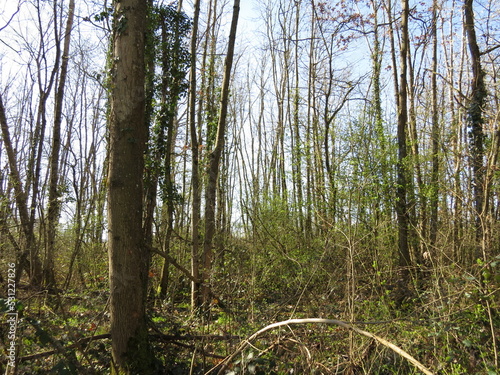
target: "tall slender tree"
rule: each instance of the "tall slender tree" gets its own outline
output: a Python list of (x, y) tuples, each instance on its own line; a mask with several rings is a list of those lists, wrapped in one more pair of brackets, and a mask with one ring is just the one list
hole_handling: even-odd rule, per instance
[(75, 1), (71, 0), (69, 4), (65, 32), (64, 32), (61, 68), (55, 100), (54, 119), (52, 138), (52, 148), (50, 158), (49, 195), (48, 199), (47, 220), (47, 236), (46, 240), (47, 244), (46, 253), (43, 270), (44, 284), (48, 287), (53, 287), (56, 283), (54, 271), (55, 245), (56, 233), (60, 210), (60, 192), (59, 183), (61, 136), (61, 130), (63, 109), (62, 109), (68, 70), (70, 44), (75, 10)]
[(191, 144), (192, 159), (191, 164), (191, 177), (192, 203), (191, 210), (192, 214), (191, 221), (191, 272), (194, 279), (191, 284), (191, 305), (193, 309), (199, 307), (201, 303), (201, 295), (199, 277), (199, 256), (200, 240), (199, 235), (201, 211), (201, 185), (199, 173), (199, 143), (196, 124), (197, 110), (196, 104), (197, 92), (196, 69), (196, 57), (198, 38), (198, 32), (200, 8), (200, 0), (195, 0), (190, 52), (191, 51), (190, 61), (189, 92), (189, 109), (188, 122)]
[(433, 0), (432, 15), (432, 21), (431, 32), (433, 41), (432, 48), (432, 71), (431, 80), (432, 102), (432, 124), (431, 131), (432, 153), (431, 189), (430, 200), (430, 220), (429, 237), (431, 246), (435, 245), (437, 237), (438, 225), (439, 184), (440, 159), (439, 154), (439, 118), (438, 95), (438, 86), (437, 82), (438, 72), (438, 16), (438, 0)]
[[(203, 269), (202, 278), (205, 285), (209, 285), (213, 258), (213, 240), (216, 228), (216, 219), (215, 215), (216, 209), (216, 204), (217, 188), (221, 158), (224, 147), (226, 134), (230, 84), (236, 38), (236, 33), (240, 8), (240, 0), (234, 0), (233, 9), (233, 13), (229, 35), (228, 46), (224, 67), (224, 74), (223, 76), (219, 118), (217, 128), (216, 142), (214, 147), (209, 156), (209, 164), (207, 169), (208, 179), (205, 200), (205, 237), (203, 245)], [(209, 288), (203, 287), (203, 304), (209, 303)]]
[[(170, 22), (164, 13), (168, 8), (162, 9), (161, 43), (162, 47), (162, 78), (160, 120), (161, 127), (166, 127), (167, 133), (163, 152), (164, 156), (163, 164), (162, 199), (166, 204), (166, 232), (164, 238), (164, 251), (169, 253), (174, 224), (175, 204), (178, 199), (174, 177), (174, 147), (178, 124), (177, 120), (178, 102), (185, 89), (184, 79), (186, 60), (186, 55), (183, 50), (182, 37), (189, 30), (187, 19), (181, 11), (181, 4), (179, 2), (173, 22)], [(169, 265), (168, 259), (164, 259), (160, 284), (160, 296), (164, 298), (168, 287)], [(173, 41), (169, 40), (168, 36), (167, 21), (173, 28)]]
[(114, 2), (112, 46), (112, 59), (109, 132), (110, 132), (110, 145), (108, 181), (108, 244), (110, 279), (110, 300), (112, 351), (112, 374), (151, 374), (154, 360), (149, 347), (145, 314), (145, 310), (149, 255), (148, 250), (144, 245), (142, 226), (143, 208), (143, 175), (147, 128), (145, 122), (145, 61), (144, 57), (147, 7), (147, 2), (140, 0), (123, 0)]
[(484, 228), (483, 223), (484, 218), (483, 213), (485, 172), (484, 163), (484, 129), (483, 131), (484, 118), (483, 113), (486, 102), (487, 92), (484, 79), (485, 73), (482, 67), (481, 58), (481, 54), (477, 40), (474, 17), (473, 0), (464, 0), (464, 28), (466, 32), (468, 46), (471, 58), (471, 67), (472, 75), (470, 96), (467, 111), (467, 124), (469, 129), (470, 149), (472, 162), (473, 178), (474, 203), (476, 222), (476, 237), (478, 241), (482, 241)]
[(396, 208), (398, 223), (398, 241), (399, 263), (401, 270), (403, 287), (408, 282), (409, 270), (411, 263), (408, 237), (409, 231), (409, 216), (407, 204), (408, 175), (407, 164), (407, 134), (408, 120), (407, 97), (408, 92), (407, 75), (407, 71), (409, 44), (408, 22), (409, 18), (409, 0), (402, 0), (401, 29), (400, 61), (399, 82), (397, 93), (398, 121), (397, 131), (398, 145), (397, 182), (397, 197)]
[(30, 217), (28, 202), (28, 196), (26, 192), (27, 187), (23, 186), (16, 153), (13, 145), (3, 101), (2, 95), (0, 92), (0, 122), (3, 142), (7, 155), (11, 181), (14, 191), (15, 199), (19, 215), (23, 236), (20, 248), (21, 253), (17, 254), (19, 266), (19, 271), (16, 276), (18, 282), (23, 271), (27, 272), (33, 282), (37, 284), (41, 281), (42, 265), (37, 253), (34, 249), (36, 239), (35, 238), (34, 227), (33, 222)]

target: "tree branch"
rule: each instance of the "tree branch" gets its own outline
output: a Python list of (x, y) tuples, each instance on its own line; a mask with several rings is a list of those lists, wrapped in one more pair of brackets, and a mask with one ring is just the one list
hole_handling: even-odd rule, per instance
[(221, 366), (217, 374), (222, 374), (232, 360), (238, 355), (254, 340), (263, 333), (279, 327), (297, 324), (315, 323), (322, 324), (334, 324), (354, 331), (360, 334), (373, 339), (392, 350), (396, 353), (405, 358), (426, 375), (432, 375), (434, 374), (422, 364), (404, 350), (388, 341), (376, 335), (353, 326), (343, 321), (329, 319), (313, 318), (309, 318), (307, 319), (292, 319), (271, 324), (258, 331), (242, 342), (235, 352), (226, 358), (219, 364), (208, 371), (205, 375), (207, 375), (215, 370), (220, 366)]

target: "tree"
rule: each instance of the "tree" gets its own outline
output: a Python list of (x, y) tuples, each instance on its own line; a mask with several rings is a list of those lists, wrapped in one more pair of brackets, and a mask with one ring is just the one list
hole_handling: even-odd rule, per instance
[(200, 243), (199, 236), (199, 232), (201, 209), (201, 184), (199, 174), (199, 144), (196, 125), (196, 98), (197, 94), (196, 71), (196, 56), (198, 36), (198, 30), (200, 7), (200, 0), (196, 0), (194, 6), (194, 11), (191, 42), (191, 67), (189, 81), (189, 128), (191, 143), (192, 160), (191, 167), (191, 180), (192, 198), (191, 239), (192, 243), (191, 252), (191, 272), (194, 279), (191, 284), (191, 305), (193, 309), (199, 307), (201, 302), (199, 275), (199, 247)]
[(112, 374), (152, 374), (154, 358), (150, 350), (148, 339), (145, 312), (149, 257), (149, 251), (144, 245), (142, 226), (143, 204), (143, 175), (147, 128), (145, 121), (145, 42), (147, 3), (141, 0), (123, 0), (114, 2), (111, 62), (110, 117), (109, 123), (110, 143), (108, 182), (108, 244), (110, 279), (110, 303), (112, 347)]
[[(64, 36), (64, 42), (62, 56), (61, 68), (55, 101), (52, 147), (50, 158), (49, 195), (48, 199), (47, 220), (47, 251), (43, 269), (44, 284), (48, 287), (53, 287), (56, 283), (54, 271), (55, 242), (57, 225), (59, 220), (60, 205), (59, 178), (61, 139), (62, 109), (68, 68), (70, 43), (73, 24), (75, 5), (74, 0), (71, 0), (69, 4), (68, 16)], [(59, 43), (57, 43), (55, 48), (60, 49)], [(58, 57), (61, 54), (57, 53)]]
[[(398, 156), (397, 171), (396, 208), (398, 227), (398, 255), (401, 274), (401, 292), (403, 293), (409, 278), (409, 268), (411, 264), (408, 236), (409, 234), (409, 215), (407, 201), (408, 180), (407, 159), (407, 135), (408, 119), (407, 98), (408, 94), (407, 71), (409, 48), (409, 34), (408, 30), (409, 10), (409, 4), (408, 0), (402, 0), (401, 28), (400, 59), (400, 65), (399, 78), (395, 71), (395, 81), (397, 109), (398, 110), (397, 123)], [(395, 47), (391, 39), (393, 60), (395, 63)], [(388, 8), (388, 15), (392, 11)]]
[[(216, 143), (209, 156), (209, 164), (207, 168), (208, 179), (205, 200), (205, 237), (203, 245), (203, 266), (202, 279), (205, 284), (208, 284), (212, 266), (213, 254), (213, 242), (216, 226), (215, 214), (218, 178), (220, 161), (224, 147), (226, 132), (229, 97), (229, 93), (234, 52), (239, 12), (239, 0), (234, 0), (232, 21), (229, 35), (228, 48), (225, 62), (220, 103), (220, 110), (217, 128)], [(202, 290), (203, 304), (209, 304), (209, 290), (206, 285)]]
[[(189, 54), (183, 42), (183, 37), (189, 32), (190, 26), (189, 20), (185, 14), (181, 12), (181, 2), (176, 10), (167, 7), (163, 9), (162, 20), (162, 69), (161, 106), (159, 119), (160, 127), (167, 128), (166, 141), (164, 148), (162, 191), (162, 201), (166, 201), (166, 234), (164, 238), (164, 250), (169, 253), (174, 223), (175, 205), (181, 201), (181, 197), (177, 191), (174, 173), (174, 149), (178, 123), (177, 121), (178, 103), (181, 97), (185, 94), (187, 87), (185, 76), (187, 72), (189, 61)], [(164, 259), (160, 287), (160, 296), (165, 298), (168, 281), (168, 260)], [(173, 32), (168, 30), (168, 25), (173, 28)]]
[(432, 22), (431, 31), (433, 40), (432, 51), (432, 73), (431, 80), (432, 102), (432, 129), (431, 127), (432, 157), (431, 186), (430, 203), (431, 210), (430, 215), (430, 220), (429, 237), (431, 246), (435, 246), (438, 228), (438, 215), (439, 193), (439, 173), (440, 169), (439, 146), (439, 118), (438, 95), (438, 87), (437, 83), (438, 69), (438, 29), (437, 25), (438, 19), (438, 0), (433, 0), (432, 13)]
[(484, 135), (483, 128), (484, 120), (483, 115), (487, 94), (486, 88), (484, 80), (485, 74), (482, 67), (481, 60), (481, 54), (477, 40), (474, 22), (473, 0), (465, 0), (464, 5), (464, 28), (466, 32), (468, 46), (471, 58), (471, 64), (472, 76), (470, 97), (467, 110), (467, 124), (469, 128), (469, 133), (473, 175), (474, 203), (476, 222), (476, 237), (478, 241), (482, 241), (484, 228), (483, 225), (484, 214), (483, 216), (485, 170), (484, 169)]
[[(0, 94), (0, 122), (2, 133), (2, 137), (5, 149), (8, 157), (8, 161), (12, 183), (14, 191), (15, 199), (18, 210), (21, 223), (23, 238), (23, 242), (20, 247), (17, 243), (15, 247), (22, 251), (17, 255), (20, 271), (26, 270), (32, 281), (35, 285), (41, 282), (41, 275), (42, 269), (41, 262), (36, 251), (34, 249), (36, 241), (34, 231), (33, 222), (30, 218), (28, 202), (28, 196), (22, 182), (15, 150), (13, 146), (6, 114), (1, 93)], [(20, 278), (22, 273), (18, 271), (16, 283)], [(4, 200), (4, 193), (2, 190), (2, 200)]]
[[(184, 37), (189, 31), (190, 25), (188, 17), (182, 12), (180, 7), (176, 8), (169, 6), (156, 6), (151, 8), (147, 47), (147, 107), (146, 122), (151, 124), (151, 133), (148, 140), (146, 160), (145, 183), (144, 235), (147, 247), (151, 248), (153, 244), (153, 225), (156, 205), (159, 197), (165, 203), (166, 209), (166, 234), (162, 245), (165, 252), (169, 253), (174, 221), (175, 207), (180, 200), (174, 180), (174, 158), (173, 154), (178, 124), (177, 119), (178, 105), (187, 88), (185, 76), (189, 65), (189, 54), (185, 46)], [(168, 262), (165, 258), (159, 289), (160, 296), (164, 299), (168, 282)], [(160, 74), (154, 73), (159, 67)]]

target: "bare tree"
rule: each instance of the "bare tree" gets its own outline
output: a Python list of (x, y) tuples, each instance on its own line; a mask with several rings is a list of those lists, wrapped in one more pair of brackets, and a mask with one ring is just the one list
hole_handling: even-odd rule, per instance
[(16, 274), (19, 281), (22, 271), (27, 271), (33, 283), (38, 284), (41, 280), (41, 262), (34, 248), (35, 244), (35, 237), (33, 221), (30, 217), (27, 194), (23, 186), (20, 172), (18, 166), (17, 156), (13, 146), (8, 123), (1, 93), (0, 94), (0, 121), (4, 146), (8, 157), (8, 161), (10, 172), (10, 176), (14, 190), (15, 199), (19, 213), (24, 241), (18, 248), (22, 252), (18, 255), (18, 259), (20, 271)]
[[(228, 48), (225, 61), (220, 104), (220, 110), (217, 128), (216, 143), (209, 156), (209, 165), (207, 169), (208, 180), (207, 184), (205, 200), (205, 235), (203, 247), (203, 268), (202, 279), (204, 283), (209, 285), (213, 258), (213, 242), (216, 226), (215, 214), (218, 179), (220, 162), (225, 142), (230, 84), (236, 37), (236, 33), (240, 8), (239, 5), (239, 0), (235, 0), (233, 6), (233, 13), (229, 35)], [(203, 299), (203, 304), (208, 304), (210, 295), (208, 286), (205, 286), (202, 291)]]
[(431, 246), (435, 245), (437, 236), (438, 224), (439, 187), (439, 177), (440, 167), (439, 146), (440, 142), (439, 119), (438, 94), (438, 43), (438, 1), (434, 0), (432, 10), (432, 19), (431, 32), (433, 41), (432, 48), (431, 86), (432, 96), (432, 126), (431, 130), (432, 144), (432, 167), (431, 176), (430, 213), (430, 220), (429, 237)]
[[(47, 216), (47, 246), (43, 269), (44, 284), (48, 287), (54, 287), (56, 283), (54, 272), (55, 243), (57, 226), (59, 220), (60, 206), (59, 176), (60, 166), (61, 133), (62, 115), (62, 110), (66, 81), (68, 70), (70, 42), (74, 16), (75, 6), (74, 0), (70, 0), (66, 28), (64, 33), (61, 68), (57, 90), (55, 98), (54, 121), (52, 137), (52, 148), (49, 162), (50, 166), (49, 189)], [(60, 48), (58, 42), (56, 48)]]
[(408, 30), (409, 10), (409, 4), (408, 0), (402, 0), (401, 29), (400, 61), (399, 82), (397, 93), (398, 121), (397, 131), (398, 145), (397, 182), (397, 195), (396, 208), (398, 223), (398, 243), (399, 265), (401, 270), (403, 289), (409, 280), (409, 268), (411, 264), (408, 239), (409, 229), (409, 215), (407, 203), (408, 178), (407, 161), (407, 138), (408, 116), (407, 102), (408, 86), (407, 80), (408, 68), (407, 70), (409, 47), (409, 34)]
[(191, 239), (192, 243), (191, 254), (191, 272), (194, 279), (191, 284), (191, 302), (192, 308), (196, 308), (200, 306), (201, 302), (201, 295), (199, 277), (199, 248), (200, 244), (199, 231), (201, 211), (201, 184), (199, 174), (199, 143), (196, 124), (196, 99), (197, 93), (196, 70), (196, 57), (198, 38), (198, 29), (200, 9), (200, 0), (196, 0), (194, 6), (194, 12), (191, 42), (191, 62), (189, 96), (189, 127), (191, 143), (192, 160), (191, 169), (192, 208), (191, 229)]

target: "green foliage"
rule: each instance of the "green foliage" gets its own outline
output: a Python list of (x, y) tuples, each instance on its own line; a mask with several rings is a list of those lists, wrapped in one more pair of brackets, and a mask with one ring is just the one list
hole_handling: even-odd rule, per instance
[(253, 375), (278, 374), (277, 372), (273, 370), (276, 364), (275, 360), (273, 360), (271, 355), (260, 356), (256, 355), (253, 351), (250, 351), (232, 364), (232, 370), (227, 373), (227, 375), (249, 374)]
[(187, 36), (191, 28), (191, 21), (184, 12), (178, 12), (173, 5), (162, 6), (157, 7), (153, 11), (156, 15), (159, 25), (159, 27), (162, 31), (160, 48), (161, 57), (159, 61), (162, 73), (163, 86), (166, 82), (167, 96), (172, 100), (167, 100), (172, 107), (181, 97), (185, 95), (188, 87), (186, 80), (186, 75), (189, 69), (190, 59)]
[(113, 9), (114, 8), (108, 7), (106, 9), (95, 15), (94, 16), (94, 20), (97, 22), (102, 22), (109, 19), (112, 13)]
[(42, 345), (45, 346), (49, 344), (55, 340), (48, 332), (41, 327), (40, 322), (31, 318), (27, 317), (26, 320), (29, 323), (35, 328), (35, 332), (36, 336)]
[(11, 300), (4, 298), (0, 298), (0, 313), (22, 313), (24, 309), (24, 305), (21, 301), (17, 300)]
[(166, 158), (171, 156), (172, 151), (172, 137), (175, 133), (174, 122), (179, 101), (185, 96), (188, 86), (186, 77), (189, 70), (190, 57), (187, 37), (192, 23), (185, 13), (177, 11), (173, 4), (152, 7), (149, 16), (150, 30), (147, 40), (147, 58), (150, 63), (147, 75), (150, 82), (148, 90), (148, 117), (152, 123), (145, 164), (147, 172), (151, 179), (146, 182), (153, 185), (157, 178), (160, 184), (160, 195), (164, 201), (172, 201), (176, 203), (181, 203), (183, 198), (178, 192), (177, 188), (170, 179), (170, 175), (165, 163)]
[(78, 374), (78, 371), (76, 367), (70, 363), (66, 363), (66, 361), (62, 360), (61, 360), (52, 368), (51, 372), (63, 375), (74, 375)]
[(60, 374), (75, 375), (79, 373), (77, 365), (78, 363), (75, 352), (72, 350), (66, 350), (63, 345), (66, 344), (62, 341), (58, 340), (47, 330), (43, 328), (40, 321), (27, 317), (26, 320), (35, 330), (35, 336), (42, 347), (46, 347), (54, 349), (63, 356), (52, 368), (49, 372)]
[(219, 117), (219, 109), (216, 103), (219, 103), (219, 100), (222, 90), (221, 86), (211, 87), (209, 85), (215, 85), (215, 78), (212, 76), (216, 73), (209, 70), (207, 74), (212, 82), (205, 88), (208, 102), (206, 106), (205, 112), (206, 134), (206, 146), (207, 150), (211, 150), (216, 142), (217, 131), (218, 127)]
[(108, 6), (109, 7), (103, 7), (103, 10), (97, 13), (98, 14), (93, 14), (92, 17), (83, 17), (83, 21), (90, 22), (92, 22), (92, 20), (96, 22), (101, 22), (108, 21), (112, 16), (113, 12), (113, 8)]

